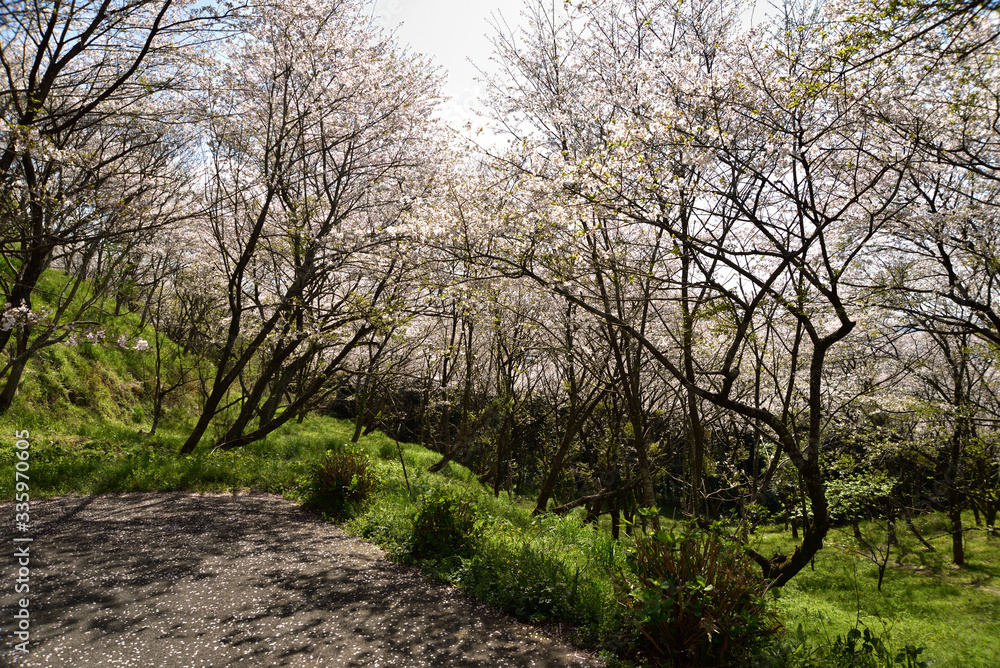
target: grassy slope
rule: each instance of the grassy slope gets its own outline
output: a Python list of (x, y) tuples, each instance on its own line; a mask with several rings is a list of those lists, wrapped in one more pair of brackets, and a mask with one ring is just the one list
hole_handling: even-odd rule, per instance
[[(43, 348), (27, 365), (14, 405), (0, 420), (0, 433), (16, 428), (46, 433), (49, 440), (77, 442), (91, 438), (107, 442), (127, 440), (142, 428), (148, 431), (151, 415), (154, 361), (154, 352), (122, 348), (117, 345), (119, 336), (125, 336), (130, 346), (140, 337), (152, 344), (154, 333), (150, 326), (140, 327), (140, 319), (136, 314), (125, 312), (116, 317), (106, 314), (98, 303), (85, 311), (84, 318), (91, 322), (99, 322), (104, 331), (103, 341), (91, 344), (77, 331), (81, 342), (74, 346), (60, 344)], [(35, 308), (52, 308), (52, 296), (62, 291), (66, 278), (60, 271), (48, 270), (42, 277), (35, 295)], [(183, 422), (190, 407), (179, 401), (170, 401), (167, 410), (175, 420)], [(66, 312), (75, 313), (88, 295), (86, 283)], [(178, 351), (168, 341), (163, 352), (165, 358)]]

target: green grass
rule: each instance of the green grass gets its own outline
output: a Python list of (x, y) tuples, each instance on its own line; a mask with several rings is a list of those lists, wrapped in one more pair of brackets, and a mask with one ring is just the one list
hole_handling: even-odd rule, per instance
[[(373, 503), (346, 524), (350, 530), (381, 545), (396, 558), (413, 563), (409, 553), (414, 518), (425, 495), (436, 489), (477, 506), (479, 518), (470, 536), (468, 554), (415, 561), (434, 576), (461, 587), (480, 600), (529, 622), (557, 622), (568, 627), (564, 630), (577, 641), (592, 646), (600, 642), (621, 642), (621, 618), (608, 570), (619, 567), (625, 552), (605, 533), (581, 521), (580, 516), (531, 518), (531, 504), (495, 498), (461, 467), (454, 466), (452, 475), (438, 476), (417, 469), (409, 490), (397, 484), (389, 486)], [(398, 462), (388, 463), (390, 470), (399, 468)]]
[[(149, 438), (152, 355), (105, 344), (48, 347), (29, 365), (16, 404), (0, 420), (0, 460), (0, 499), (14, 497), (14, 430), (31, 431), (30, 484), (32, 500), (55, 495), (163, 491), (224, 492), (253, 490), (281, 494), (300, 503), (308, 496), (312, 471), (330, 450), (348, 442), (354, 430), (351, 423), (313, 416), (301, 424), (287, 424), (260, 443), (226, 452), (199, 447), (190, 457), (176, 455), (191, 427), (193, 397), (176, 394), (155, 437)], [(494, 498), (467, 469), (453, 462), (434, 475), (426, 470), (440, 455), (415, 444), (400, 444), (377, 431), (361, 439), (359, 446), (374, 461), (382, 486), (346, 523), (347, 529), (379, 544), (397, 559), (419, 563), (426, 571), (523, 620), (558, 625), (571, 640), (628, 654), (635, 638), (617, 601), (611, 573), (622, 568), (629, 541), (611, 541), (606, 517), (598, 528), (581, 522), (582, 509), (566, 518), (532, 518), (533, 499)], [(973, 529), (968, 532), (967, 564), (962, 570), (950, 566), (950, 541), (943, 518), (937, 515), (917, 520), (937, 549), (928, 552), (900, 522), (899, 539), (881, 592), (877, 591), (875, 565), (849, 552), (850, 536), (834, 531), (815, 560), (815, 570), (806, 569), (782, 590), (778, 603), (784, 624), (791, 630), (801, 624), (808, 636), (807, 648), (826, 644), (860, 623), (888, 638), (895, 648), (909, 643), (927, 648), (923, 656), (939, 667), (991, 667), (1000, 665), (1000, 540)], [(418, 560), (412, 556), (413, 523), (427, 495), (434, 490), (475, 505), (479, 516), (465, 553)], [(758, 550), (766, 554), (793, 546), (788, 536), (773, 527), (761, 535)], [(113, 331), (138, 335), (138, 319), (125, 313)], [(407, 476), (403, 474), (398, 448), (402, 448)]]
[[(900, 521), (897, 529), (900, 546), (893, 549), (881, 592), (877, 589), (877, 566), (851, 552), (854, 539), (846, 532), (834, 529), (815, 561), (815, 570), (807, 568), (782, 589), (779, 603), (785, 625), (792, 630), (800, 624), (813, 639), (843, 635), (858, 623), (890, 637), (896, 646), (911, 644), (926, 648), (921, 658), (930, 659), (937, 668), (994, 668), (1000, 665), (1000, 540), (975, 529), (970, 512), (967, 517), (966, 564), (962, 569), (951, 565), (951, 537), (945, 533), (945, 519), (940, 513), (917, 520), (918, 527), (936, 549), (932, 552), (923, 547)], [(773, 530), (764, 536), (761, 549), (767, 555), (778, 549), (790, 550), (792, 544), (787, 535)], [(869, 523), (865, 531), (877, 532), (877, 528)]]
[[(329, 448), (345, 443), (353, 431), (348, 423), (315, 416), (302, 424), (287, 425), (262, 442), (231, 451), (212, 451), (203, 448), (188, 456), (177, 456), (184, 434), (183, 428), (165, 429), (152, 439), (141, 437), (139, 429), (105, 423), (79, 435), (54, 432), (42, 425), (31, 430), (30, 476), (32, 499), (58, 495), (85, 495), (115, 492), (186, 491), (207, 492), (251, 490), (283, 494), (300, 500), (308, 474)], [(0, 497), (11, 498), (13, 491), (13, 439), (0, 443)], [(424, 464), (436, 456), (420, 447), (421, 453), (406, 452), (414, 464)], [(362, 439), (362, 446), (374, 448), (386, 440), (380, 433)]]
[[(629, 541), (613, 542), (606, 527), (583, 524), (580, 512), (565, 518), (531, 518), (532, 499), (494, 498), (466, 468), (452, 462), (435, 475), (426, 471), (440, 456), (416, 444), (400, 444), (408, 475), (404, 477), (395, 441), (376, 431), (360, 441), (359, 447), (373, 459), (382, 483), (378, 493), (346, 522), (346, 529), (380, 544), (398, 559), (418, 563), (429, 572), (524, 620), (562, 625), (569, 638), (589, 646), (628, 650), (631, 640), (609, 573), (622, 567)], [(936, 548), (932, 553), (921, 546), (902, 524), (881, 593), (876, 588), (876, 566), (848, 551), (850, 535), (835, 530), (815, 560), (815, 571), (807, 568), (782, 590), (777, 604), (786, 628), (804, 627), (812, 647), (844, 634), (859, 621), (897, 647), (909, 643), (926, 648), (923, 656), (936, 666), (991, 667), (1000, 663), (1000, 541), (972, 528), (968, 534), (966, 568), (950, 567), (950, 538), (940, 515), (917, 520)], [(312, 416), (303, 423), (287, 425), (262, 442), (229, 452), (200, 449), (185, 458), (176, 454), (185, 434), (184, 424), (174, 424), (151, 440), (140, 435), (142, 424), (100, 420), (73, 432), (38, 417), (32, 427), (30, 470), (32, 499), (53, 495), (140, 491), (231, 492), (241, 490), (267, 491), (302, 502), (308, 492), (311, 471), (330, 449), (346, 443), (354, 429), (349, 422)], [(409, 556), (415, 519), (425, 496), (434, 489), (476, 505), (478, 514), (468, 553), (418, 561)], [(13, 497), (13, 438), (0, 444), (0, 499)], [(774, 527), (761, 534), (759, 550), (766, 554), (793, 546), (789, 536)], [(4, 419), (4, 429), (23, 428), (10, 417)]]

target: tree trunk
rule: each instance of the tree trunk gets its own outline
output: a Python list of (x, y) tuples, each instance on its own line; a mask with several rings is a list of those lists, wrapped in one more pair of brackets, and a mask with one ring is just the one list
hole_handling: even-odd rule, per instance
[(510, 430), (507, 417), (505, 417), (497, 444), (493, 485), (494, 496), (498, 499), (503, 482), (504, 464), (506, 460), (508, 447), (510, 438)]
[[(655, 489), (653, 483), (647, 445), (642, 430), (635, 428), (635, 434), (634, 443), (638, 456), (640, 474), (643, 496), (643, 505), (648, 508), (656, 508)], [(660, 529), (659, 514), (655, 514), (650, 517), (655, 531)]]
[(359, 391), (360, 396), (356, 404), (356, 413), (355, 418), (354, 431), (351, 438), (351, 442), (357, 444), (361, 436), (364, 426), (364, 420), (367, 409), (368, 384), (366, 379), (364, 386)]
[(17, 354), (10, 366), (8, 373), (6, 384), (0, 396), (0, 415), (4, 414), (11, 407), (16, 396), (20, 381), (23, 375), (29, 356), (24, 354), (24, 350), (28, 332), (24, 332), (15, 337), (17, 348)]
[(961, 508), (953, 501), (949, 508), (948, 517), (951, 524), (950, 531), (952, 538), (952, 547), (953, 563), (958, 566), (964, 566), (964, 533), (961, 514)]
[(582, 412), (578, 410), (571, 410), (570, 414), (567, 419), (566, 429), (551, 463), (550, 469), (539, 493), (533, 515), (537, 515), (546, 512), (548, 504), (562, 470), (565, 459), (574, 440), (604, 396), (604, 392), (600, 392), (587, 403)]
[[(964, 533), (962, 517), (962, 496), (959, 488), (958, 471), (967, 430), (967, 421), (963, 416), (959, 416), (951, 443), (945, 477), (945, 481), (948, 489), (948, 510), (947, 515), (951, 524), (950, 531), (952, 538), (952, 555), (953, 563), (958, 566), (964, 566)], [(964, 402), (960, 395), (957, 400), (960, 407)]]
[(908, 512), (904, 512), (903, 515), (906, 523), (911, 532), (928, 551), (935, 551), (935, 549), (921, 534), (913, 522), (911, 517)]

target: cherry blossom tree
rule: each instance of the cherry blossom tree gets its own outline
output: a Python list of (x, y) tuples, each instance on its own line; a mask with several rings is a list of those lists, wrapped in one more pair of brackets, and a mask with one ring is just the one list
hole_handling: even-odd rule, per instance
[(844, 56), (852, 63), (871, 64), (895, 72), (890, 85), (877, 97), (872, 97), (870, 112), (888, 129), (914, 143), (918, 151), (903, 178), (909, 205), (872, 248), (870, 284), (883, 292), (885, 303), (899, 323), (923, 341), (924, 358), (935, 363), (915, 367), (922, 388), (932, 396), (938, 428), (929, 431), (937, 438), (938, 478), (946, 491), (943, 505), (952, 523), (953, 561), (964, 563), (962, 509), (967, 504), (965, 455), (976, 443), (988, 441), (992, 427), (979, 434), (980, 419), (987, 413), (981, 387), (996, 354), (983, 355), (979, 341), (992, 348), (1000, 341), (1000, 314), (997, 310), (997, 196), (1000, 183), (997, 123), (998, 42), (999, 8), (993, 2), (868, 5), (842, 9), (845, 21)]
[[(509, 244), (490, 258), (552, 290), (626, 335), (689, 392), (695, 463), (698, 459), (698, 402), (707, 402), (760, 426), (797, 470), (811, 513), (800, 545), (792, 555), (756, 556), (767, 578), (780, 585), (796, 574), (821, 547), (830, 522), (821, 468), (824, 416), (824, 372), (830, 352), (849, 338), (857, 323), (850, 279), (858, 270), (860, 250), (904, 207), (901, 173), (914, 149), (866, 114), (861, 101), (882, 90), (885, 73), (877, 68), (847, 73), (848, 65), (824, 42), (824, 16), (797, 16), (789, 10), (766, 29), (740, 37), (734, 12), (718, 14), (697, 3), (677, 12), (658, 5), (637, 2), (592, 6), (559, 19), (539, 5), (523, 46), (502, 37), (497, 48), (514, 77), (495, 83), (496, 100), (511, 99), (522, 115), (506, 127), (519, 139), (505, 159), (521, 176), (523, 211), (519, 226), (490, 232)], [(780, 391), (751, 403), (740, 390), (741, 362), (753, 353), (751, 343), (765, 337), (775, 306), (792, 320), (798, 334)], [(657, 327), (650, 328), (618, 308), (592, 267), (629, 277), (629, 284), (656, 286), (628, 297), (633, 309), (649, 308)], [(792, 422), (786, 392), (802, 400), (801, 420)]]
[[(0, 330), (0, 345), (9, 355), (2, 373), (5, 385), (0, 394), (0, 412), (9, 408), (28, 360), (40, 349), (68, 339), (89, 323), (87, 312), (99, 302), (104, 291), (118, 279), (130, 253), (156, 229), (191, 213), (185, 161), (191, 146), (181, 124), (186, 107), (178, 93), (192, 81), (197, 47), (210, 38), (222, 17), (211, 5), (167, 0), (73, 2), (6, 2), (0, 16), (0, 64), (4, 70), (0, 91), (0, 250), (5, 268), (0, 279), (7, 310), (33, 314)], [(47, 309), (43, 314), (33, 300), (44, 272), (52, 266), (72, 273), (64, 291), (46, 295)]]
[[(215, 270), (223, 279), (230, 318), (216, 351), (216, 370), (198, 422), (181, 451), (190, 452), (213, 420), (230, 410), (236, 413), (217, 440), (221, 447), (236, 447), (265, 435), (333, 390), (328, 384), (353, 348), (377, 333), (393, 330), (392, 302), (409, 264), (395, 228), (426, 184), (436, 144), (430, 119), (437, 97), (438, 77), (424, 61), (401, 52), (357, 3), (330, 1), (303, 6), (279, 4), (259, 7), (243, 18), (208, 81), (206, 129), (212, 164), (207, 182), (208, 234), (215, 251)], [(238, 386), (233, 406), (225, 398)]]

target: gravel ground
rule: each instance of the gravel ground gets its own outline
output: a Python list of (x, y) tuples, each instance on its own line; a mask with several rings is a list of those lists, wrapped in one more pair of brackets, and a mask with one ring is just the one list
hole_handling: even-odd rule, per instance
[(11, 532), (12, 504), (0, 504), (3, 579), (0, 584), (0, 666), (135, 667), (282, 666), (408, 667), (425, 666), (563, 666), (596, 667), (603, 664), (473, 601), (454, 589), (431, 582), (416, 570), (388, 562), (378, 548), (345, 533), (279, 497), (170, 494), (129, 494), (113, 496), (50, 499), (31, 503), (30, 586), (31, 639), (27, 656), (15, 650), (14, 624), (16, 567)]

